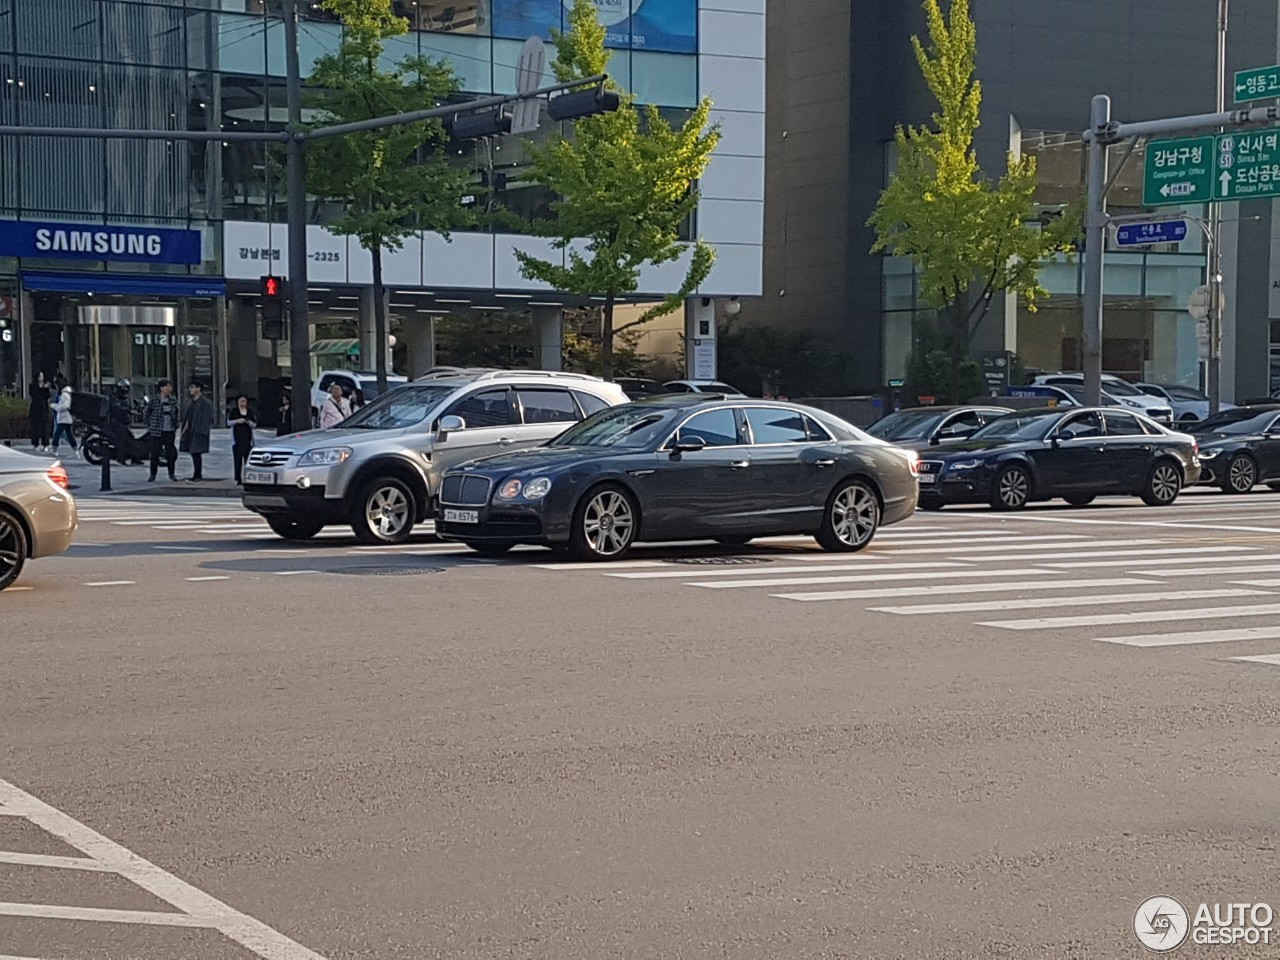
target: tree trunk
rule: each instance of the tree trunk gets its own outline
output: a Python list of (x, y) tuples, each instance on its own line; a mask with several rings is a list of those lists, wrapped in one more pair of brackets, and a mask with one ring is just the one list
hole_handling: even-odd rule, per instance
[(387, 392), (387, 345), (388, 341), (386, 307), (383, 283), (383, 269), (381, 244), (380, 239), (371, 252), (372, 258), (374, 297), (376, 372), (376, 379), (379, 397)]
[(608, 380), (613, 378), (614, 304), (615, 295), (610, 291), (606, 296), (602, 312), (600, 357), (601, 361), (601, 377)]

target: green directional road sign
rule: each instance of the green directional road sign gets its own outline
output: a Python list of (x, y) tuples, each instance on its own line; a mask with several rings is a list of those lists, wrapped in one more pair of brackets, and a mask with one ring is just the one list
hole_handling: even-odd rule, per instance
[(1145, 150), (1143, 202), (1146, 206), (1205, 203), (1213, 200), (1215, 167), (1214, 162), (1214, 136), (1151, 142)]
[(1269, 129), (1257, 132), (1242, 132), (1219, 135), (1216, 139), (1214, 182), (1214, 200), (1232, 200), (1275, 197), (1280, 195), (1280, 130)]
[(1235, 101), (1244, 102), (1280, 97), (1280, 65), (1235, 72)]

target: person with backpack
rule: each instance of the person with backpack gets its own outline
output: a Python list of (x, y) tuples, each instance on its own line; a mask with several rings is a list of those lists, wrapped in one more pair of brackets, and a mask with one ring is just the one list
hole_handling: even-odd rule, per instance
[(72, 456), (78, 456), (78, 450), (73, 430), (74, 417), (71, 411), (72, 389), (69, 385), (63, 387), (59, 393), (56, 401), (50, 404), (54, 412), (56, 421), (52, 439), (52, 453), (57, 456), (61, 439), (65, 436), (71, 448)]

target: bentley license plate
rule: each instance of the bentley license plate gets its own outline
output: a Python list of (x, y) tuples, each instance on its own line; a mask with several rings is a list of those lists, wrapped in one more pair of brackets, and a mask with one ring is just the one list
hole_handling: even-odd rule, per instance
[(478, 511), (470, 510), (444, 509), (443, 518), (446, 522), (467, 523), (478, 523)]

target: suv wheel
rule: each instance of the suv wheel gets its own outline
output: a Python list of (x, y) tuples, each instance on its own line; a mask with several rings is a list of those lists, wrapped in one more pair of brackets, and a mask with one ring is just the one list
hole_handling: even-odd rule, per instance
[(25, 533), (14, 517), (0, 509), (0, 590), (5, 589), (16, 581), (24, 566), (27, 556), (27, 545)]
[(354, 506), (351, 524), (357, 539), (362, 543), (371, 545), (403, 543), (408, 539), (417, 517), (417, 504), (412, 490), (402, 481), (393, 476), (375, 477), (363, 486)]
[(315, 521), (293, 519), (284, 517), (271, 516), (266, 518), (269, 527), (277, 535), (287, 540), (298, 541), (305, 541), (314, 538), (324, 527), (323, 523)]

